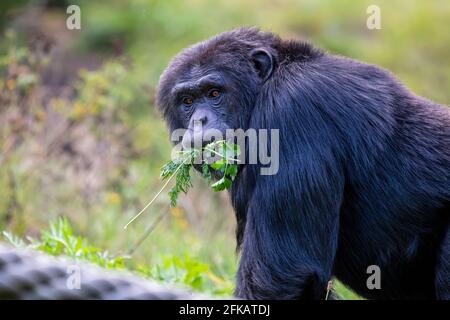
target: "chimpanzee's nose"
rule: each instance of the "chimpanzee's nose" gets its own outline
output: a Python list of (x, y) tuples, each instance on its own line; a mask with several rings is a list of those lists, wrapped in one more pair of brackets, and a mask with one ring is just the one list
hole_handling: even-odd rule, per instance
[(199, 121), (203, 123), (207, 121), (207, 117), (204, 113), (203, 115), (201, 115), (194, 121)]
[(194, 115), (194, 116), (192, 120), (191, 128), (195, 131), (197, 131), (201, 130), (201, 127), (206, 124), (207, 120), (207, 116), (205, 114), (201, 114), (197, 116)]

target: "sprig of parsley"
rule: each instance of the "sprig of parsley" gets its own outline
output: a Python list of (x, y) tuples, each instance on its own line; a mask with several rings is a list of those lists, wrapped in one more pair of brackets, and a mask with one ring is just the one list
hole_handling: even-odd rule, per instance
[[(190, 173), (196, 159), (203, 153), (203, 157), (201, 167), (201, 174), (210, 184), (213, 190), (217, 192), (230, 188), (238, 172), (237, 159), (240, 153), (239, 146), (235, 144), (231, 144), (223, 139), (219, 141), (210, 143), (203, 148), (202, 152), (197, 149), (192, 149), (180, 152), (178, 157), (167, 163), (161, 168), (161, 177), (163, 181), (176, 175), (176, 182), (169, 192), (170, 201), (172, 206), (176, 206), (178, 197), (181, 192), (186, 193), (192, 185), (192, 181)], [(213, 178), (212, 169), (222, 177), (219, 180), (213, 183)], [(213, 160), (210, 164), (209, 162), (212, 157)]]
[[(163, 186), (150, 202), (124, 226), (125, 229), (135, 220), (151, 205), (167, 186), (171, 180), (175, 177), (175, 183), (169, 192), (170, 203), (174, 208), (177, 204), (178, 197), (181, 192), (186, 193), (192, 186), (191, 170), (199, 157), (202, 156), (201, 167), (201, 174), (209, 183), (212, 189), (217, 192), (230, 188), (238, 172), (238, 157), (240, 153), (239, 146), (235, 144), (230, 143), (225, 140), (212, 142), (201, 149), (191, 149), (179, 151), (178, 156), (165, 164), (162, 168), (160, 174), (161, 180), (166, 181)], [(213, 183), (213, 172), (221, 178), (217, 181)]]

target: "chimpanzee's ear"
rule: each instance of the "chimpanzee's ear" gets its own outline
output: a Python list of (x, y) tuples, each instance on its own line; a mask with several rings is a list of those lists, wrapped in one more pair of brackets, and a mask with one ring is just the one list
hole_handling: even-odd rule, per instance
[(271, 75), (274, 69), (275, 60), (273, 55), (266, 49), (262, 48), (258, 48), (253, 50), (250, 54), (251, 59), (259, 75), (263, 81), (266, 81)]

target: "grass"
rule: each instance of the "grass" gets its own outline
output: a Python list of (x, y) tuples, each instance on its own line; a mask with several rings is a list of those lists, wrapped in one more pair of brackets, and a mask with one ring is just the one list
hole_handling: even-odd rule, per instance
[(219, 296), (229, 296), (232, 294), (233, 286), (232, 282), (225, 280), (214, 273), (211, 269), (209, 265), (186, 253), (182, 255), (168, 255), (159, 257), (159, 262), (152, 265), (137, 264), (132, 260), (131, 256), (125, 255), (113, 255), (109, 252), (93, 245), (84, 238), (74, 234), (73, 229), (69, 221), (65, 218), (61, 218), (49, 223), (48, 229), (42, 230), (40, 235), (37, 239), (29, 237), (23, 239), (9, 232), (3, 231), (3, 238), (12, 245), (19, 248), (30, 248), (41, 251), (53, 256), (67, 256), (77, 260), (89, 262), (108, 269), (127, 269), (147, 278), (157, 281), (185, 287), (198, 291), (208, 293)]
[[(18, 248), (29, 248), (41, 251), (53, 256), (67, 256), (77, 260), (89, 262), (108, 269), (126, 269), (151, 280), (183, 287), (217, 296), (228, 297), (232, 296), (234, 285), (232, 281), (222, 278), (213, 272), (211, 266), (186, 252), (181, 255), (167, 255), (157, 258), (158, 262), (151, 265), (138, 264), (128, 255), (115, 255), (92, 244), (86, 239), (75, 234), (68, 218), (61, 218), (49, 223), (48, 229), (42, 230), (38, 238), (27, 237), (23, 239), (7, 231), (3, 231), (3, 239)], [(359, 299), (356, 295), (339, 281), (334, 281), (334, 288), (341, 298), (348, 299)]]

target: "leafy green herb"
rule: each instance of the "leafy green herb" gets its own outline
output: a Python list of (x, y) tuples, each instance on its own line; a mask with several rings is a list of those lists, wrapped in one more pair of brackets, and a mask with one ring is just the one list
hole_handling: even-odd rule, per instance
[[(156, 199), (167, 186), (171, 180), (175, 177), (175, 183), (168, 193), (169, 195), (171, 206), (175, 207), (180, 193), (187, 193), (192, 186), (191, 170), (199, 157), (202, 156), (201, 160), (201, 174), (210, 184), (212, 189), (217, 192), (230, 188), (238, 172), (238, 157), (240, 153), (239, 145), (231, 144), (225, 140), (221, 140), (210, 143), (201, 150), (197, 149), (192, 149), (179, 151), (178, 156), (174, 159), (166, 163), (162, 168), (160, 174), (161, 180), (166, 181), (163, 186), (150, 202), (126, 224), (125, 228), (140, 216)], [(213, 174), (222, 177), (217, 181), (213, 183)]]

